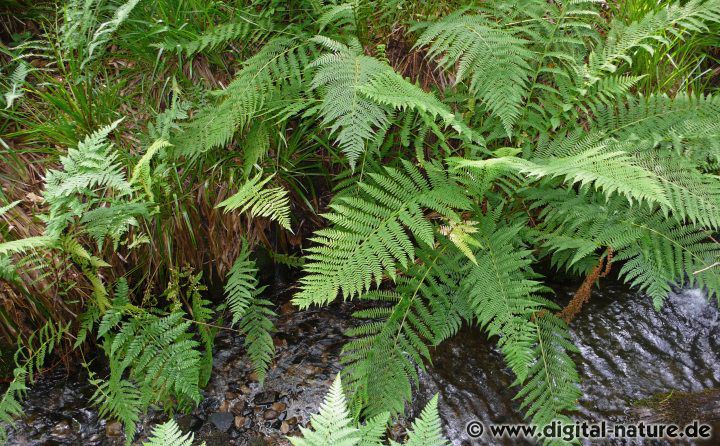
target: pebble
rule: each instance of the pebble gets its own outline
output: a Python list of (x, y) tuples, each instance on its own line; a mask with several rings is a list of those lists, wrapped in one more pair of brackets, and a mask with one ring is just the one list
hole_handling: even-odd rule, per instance
[(233, 415), (229, 413), (225, 412), (219, 412), (217, 413), (213, 413), (208, 419), (217, 429), (223, 432), (229, 430), (233, 423), (234, 419)]
[(68, 436), (72, 430), (72, 428), (69, 421), (63, 420), (55, 425), (52, 429), (50, 434), (56, 437), (63, 438)]
[(258, 405), (269, 405), (273, 403), (278, 400), (278, 393), (274, 391), (264, 391), (256, 395), (254, 399), (254, 403)]
[(283, 421), (280, 427), (280, 429), (281, 433), (286, 434), (290, 431), (290, 426), (287, 421)]
[(282, 412), (286, 410), (287, 406), (285, 403), (281, 402), (276, 402), (271, 405), (272, 410), (273, 410), (279, 413), (280, 412)]
[(109, 437), (118, 437), (123, 435), (123, 428), (122, 423), (116, 421), (114, 422), (110, 422), (106, 424), (106, 435)]
[(266, 420), (273, 420), (277, 418), (278, 416), (278, 412), (272, 409), (267, 409), (263, 414), (263, 418)]
[(230, 408), (230, 403), (228, 400), (224, 400), (221, 404), (218, 410), (220, 411), (218, 412), (229, 412)]
[(244, 427), (246, 420), (246, 418), (242, 416), (236, 416), (234, 419), (234, 424), (236, 429), (241, 429)]
[(233, 414), (238, 415), (242, 414), (244, 410), (246, 405), (245, 403), (246, 402), (241, 400), (234, 403), (230, 409)]

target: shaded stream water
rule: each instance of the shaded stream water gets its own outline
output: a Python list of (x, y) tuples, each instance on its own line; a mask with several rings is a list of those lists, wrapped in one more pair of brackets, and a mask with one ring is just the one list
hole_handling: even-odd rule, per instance
[[(649, 298), (629, 292), (621, 286), (610, 284), (597, 291), (572, 325), (574, 340), (580, 351), (575, 357), (583, 381), (580, 420), (632, 421), (635, 401), (673, 391), (695, 392), (720, 386), (720, 311), (698, 290), (684, 290), (670, 296), (662, 311), (656, 313)], [(214, 376), (204, 392), (205, 399), (192, 414), (177, 417), (182, 427), (196, 432), (196, 437), (207, 440), (208, 446), (232, 444), (239, 445), (287, 444), (283, 434), (296, 434), (298, 426), (307, 423), (339, 369), (338, 356), (345, 340), (341, 332), (351, 324), (352, 304), (336, 304), (329, 308), (296, 313), (287, 302), (279, 306), (276, 337), (277, 359), (269, 373), (264, 388), (260, 388), (243, 353), (242, 339), (222, 334), (217, 343)], [(517, 440), (502, 442), (484, 437), (472, 441), (464, 430), (469, 420), (497, 423), (522, 422), (517, 403), (511, 400), (517, 390), (508, 388), (513, 376), (503, 367), (500, 355), (476, 328), (464, 328), (459, 334), (433, 351), (433, 363), (421, 377), (420, 387), (412, 412), (417, 412), (434, 393), (440, 393), (440, 411), (446, 433), (454, 445), (521, 444)], [(96, 410), (86, 403), (94, 390), (82, 376), (72, 376), (56, 371), (46, 376), (30, 391), (25, 403), (25, 415), (10, 431), (9, 445), (122, 445), (118, 425), (98, 419)], [(141, 438), (154, 425), (167, 419), (166, 415), (154, 412), (144, 417), (140, 425)], [(559, 300), (569, 300), (573, 289), (558, 289)], [(401, 425), (393, 430), (395, 434), (402, 435)], [(720, 444), (717, 439), (705, 444)], [(713, 429), (720, 433), (720, 424)]]

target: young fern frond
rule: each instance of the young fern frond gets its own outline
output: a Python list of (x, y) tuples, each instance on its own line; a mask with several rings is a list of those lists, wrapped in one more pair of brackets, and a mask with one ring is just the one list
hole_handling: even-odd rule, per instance
[[(295, 446), (381, 446), (389, 416), (387, 412), (370, 419), (363, 425), (357, 426), (353, 421), (348, 410), (339, 374), (334, 381), (317, 414), (313, 415), (310, 422), (312, 429), (300, 427), (302, 437), (288, 437), (289, 441)], [(423, 409), (419, 418), (414, 421), (411, 428), (408, 432), (408, 437), (404, 445), (409, 446), (445, 446), (449, 444), (442, 434), (440, 419), (437, 408), (438, 399), (435, 395)], [(391, 446), (399, 446), (399, 443), (390, 440), (387, 444)]]
[[(143, 446), (192, 446), (194, 443), (194, 435), (190, 433), (183, 435), (174, 419), (171, 420), (154, 428), (150, 437), (147, 441), (143, 442)], [(199, 445), (201, 446), (205, 446), (205, 441)]]
[(244, 344), (248, 355), (254, 367), (255, 372), (261, 385), (264, 381), (270, 364), (275, 354), (275, 348), (271, 334), (274, 330), (274, 325), (269, 318), (276, 315), (270, 308), (273, 304), (269, 300), (259, 297), (264, 291), (266, 287), (261, 287), (253, 291), (252, 299), (245, 310), (243, 315), (239, 322), (239, 329), (245, 336), (245, 340)]
[(403, 169), (385, 168), (383, 173), (369, 173), (367, 181), (359, 184), (360, 193), (356, 196), (342, 196), (330, 205), (331, 212), (325, 215), (334, 227), (317, 231), (313, 239), (318, 245), (308, 249), (304, 270), (306, 274), (300, 281), (302, 290), (293, 299), (302, 309), (314, 304), (323, 304), (334, 300), (339, 292), (347, 299), (370, 289), (373, 283), (379, 284), (385, 275), (395, 280), (397, 264), (407, 267), (414, 260), (415, 250), (413, 239), (431, 246), (435, 239), (432, 225), (425, 217), (424, 208), (457, 221), (461, 220), (454, 210), (469, 209), (470, 204), (463, 192), (445, 173), (436, 167), (428, 169), (429, 181), (418, 169), (407, 162), (403, 162)]
[(290, 230), (290, 207), (289, 198), (286, 190), (280, 187), (268, 188), (262, 188), (272, 179), (272, 175), (262, 180), (262, 172), (247, 180), (235, 194), (218, 204), (218, 207), (222, 207), (227, 212), (239, 209), (240, 213), (248, 211), (251, 217), (266, 217), (271, 220), (276, 221), (285, 229)]

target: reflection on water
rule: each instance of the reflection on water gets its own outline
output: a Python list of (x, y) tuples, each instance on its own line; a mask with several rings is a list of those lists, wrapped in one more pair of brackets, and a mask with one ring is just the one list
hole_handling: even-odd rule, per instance
[[(584, 396), (581, 401), (581, 412), (575, 419), (591, 421), (630, 422), (629, 412), (636, 401), (672, 391), (695, 392), (720, 386), (720, 314), (715, 303), (707, 300), (702, 292), (695, 290), (684, 290), (670, 296), (660, 312), (655, 311), (650, 299), (631, 292), (618, 285), (606, 285), (600, 290), (595, 290), (590, 302), (571, 325), (574, 340), (580, 351), (575, 358), (579, 368)], [(433, 393), (440, 392), (442, 415), (448, 433), (454, 445), (479, 444), (519, 444), (515, 441), (502, 442), (480, 438), (471, 442), (465, 431), (466, 422), (474, 418), (487, 423), (509, 423), (522, 422), (512, 398), (515, 392), (505, 389), (512, 377), (508, 370), (500, 370), (501, 358), (498, 352), (490, 348), (475, 328), (465, 328), (458, 336), (437, 349), (433, 358), (433, 366), (422, 379), (423, 396), (415, 406), (419, 406)], [(558, 289), (559, 299), (570, 299), (575, 289)], [(713, 429), (720, 433), (720, 424)]]

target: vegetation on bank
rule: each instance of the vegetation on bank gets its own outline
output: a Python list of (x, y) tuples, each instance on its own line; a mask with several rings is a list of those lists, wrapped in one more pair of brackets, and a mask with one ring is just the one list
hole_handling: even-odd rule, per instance
[[(156, 405), (170, 411), (193, 409), (212, 373), (212, 351), (217, 330), (227, 329), (243, 337), (261, 383), (273, 361), (273, 304), (255, 261), (260, 252), (300, 273), (293, 300), (299, 311), (341, 299), (367, 301), (342, 353), (348, 439), (357, 436), (350, 419), (382, 437), (387, 421), (405, 412), (422, 368), (432, 360), (432, 348), (454, 335), (462, 324), (475, 325), (495, 341), (516, 378), (517, 398), (528, 421), (539, 425), (571, 418), (580, 394), (568, 325), (601, 279), (612, 273), (661, 307), (672, 286), (697, 286), (718, 301), (720, 248), (713, 236), (720, 225), (720, 99), (717, 95), (720, 1), (551, 1), (339, 2), (328, 1), (72, 0), (60, 3), (13, 0), (2, 9), (2, 85), (5, 103), (0, 115), (0, 330), (7, 343), (18, 342), (14, 376), (0, 403), (0, 419), (8, 422), (22, 413), (21, 397), (54, 351), (83, 358), (96, 392), (92, 399), (103, 417), (121, 420), (129, 443), (140, 415)], [(583, 282), (571, 303), (560, 309), (536, 268), (542, 262)], [(92, 346), (99, 347), (108, 369), (90, 368)], [(337, 380), (328, 404), (345, 403)], [(221, 289), (224, 299), (213, 299), (207, 288)], [(429, 411), (418, 423), (438, 424)]]

